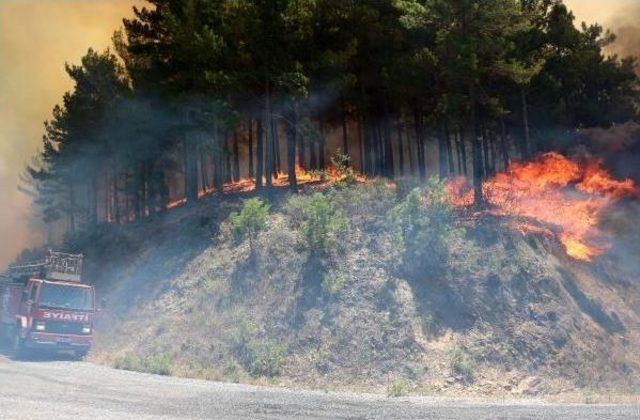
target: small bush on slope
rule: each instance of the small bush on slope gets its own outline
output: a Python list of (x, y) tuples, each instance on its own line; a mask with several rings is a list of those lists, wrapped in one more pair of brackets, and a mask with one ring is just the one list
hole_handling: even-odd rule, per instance
[(240, 241), (248, 239), (252, 253), (254, 252), (254, 242), (259, 232), (265, 229), (267, 217), (269, 213), (270, 208), (269, 204), (265, 203), (259, 198), (252, 198), (245, 201), (240, 212), (232, 212), (229, 217), (233, 234), (236, 241)]
[(451, 366), (452, 374), (457, 375), (462, 375), (465, 379), (469, 380), (473, 379), (474, 370), (475, 366), (473, 360), (469, 354), (463, 349), (459, 347), (457, 347), (452, 350), (451, 355)]
[(244, 322), (239, 322), (236, 330), (232, 333), (234, 343), (233, 348), (238, 360), (250, 374), (256, 377), (262, 376), (271, 378), (279, 375), (284, 357), (284, 346), (280, 344), (256, 337), (255, 327), (251, 324)]
[(453, 218), (453, 209), (446, 195), (444, 184), (436, 179), (432, 178), (426, 191), (419, 189), (414, 189), (398, 204), (388, 214), (388, 222), (393, 232), (398, 247), (403, 250), (403, 269), (405, 273), (413, 277), (426, 272), (442, 274), (450, 264), (451, 249), (452, 241), (464, 237), (464, 230), (458, 227)]
[(128, 353), (115, 361), (114, 366), (116, 369), (141, 372), (167, 376), (172, 374), (172, 358), (166, 353), (157, 353), (148, 355), (144, 357), (140, 357), (132, 353)]
[(339, 234), (345, 231), (347, 226), (347, 221), (329, 197), (322, 193), (316, 193), (302, 205), (302, 222), (300, 228), (302, 234), (311, 253), (315, 255), (326, 255), (330, 248), (336, 246), (339, 240)]

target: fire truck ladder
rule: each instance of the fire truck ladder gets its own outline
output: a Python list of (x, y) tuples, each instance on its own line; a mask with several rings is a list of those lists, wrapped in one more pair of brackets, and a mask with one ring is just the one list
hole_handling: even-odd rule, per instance
[(21, 278), (42, 277), (49, 280), (68, 281), (80, 282), (82, 273), (83, 254), (71, 254), (56, 252), (50, 250), (47, 255), (44, 262), (34, 262), (26, 264), (9, 266), (6, 271), (1, 276), (16, 279)]

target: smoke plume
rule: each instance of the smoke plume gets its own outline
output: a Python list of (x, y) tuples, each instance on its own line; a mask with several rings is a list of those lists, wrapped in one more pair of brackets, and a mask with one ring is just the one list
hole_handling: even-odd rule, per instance
[(112, 33), (120, 26), (122, 18), (131, 14), (131, 6), (142, 1), (126, 0), (100, 0), (90, 1), (68, 0), (49, 1), (35, 0), (1, 0), (0, 5), (0, 63), (2, 67), (0, 74), (0, 196), (3, 200), (0, 209), (0, 268), (9, 262), (23, 247), (37, 243), (39, 235), (32, 233), (29, 227), (29, 199), (17, 190), (18, 179), (25, 165), (38, 150), (43, 130), (42, 122), (50, 118), (52, 106), (61, 102), (62, 94), (71, 88), (69, 79), (64, 71), (64, 62), (77, 63), (90, 46), (100, 50), (109, 46)]
[[(625, 7), (616, 12), (608, 22), (604, 22), (605, 26), (611, 29), (616, 35), (616, 41), (609, 47), (609, 51), (621, 57), (633, 56), (640, 59), (640, 4), (634, 4)], [(636, 71), (640, 74), (640, 67), (636, 67)]]

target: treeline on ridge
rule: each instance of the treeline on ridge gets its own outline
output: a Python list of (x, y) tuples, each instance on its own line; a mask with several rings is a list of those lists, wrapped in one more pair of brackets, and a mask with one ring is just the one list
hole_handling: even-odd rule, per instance
[(505, 167), (511, 160), (558, 147), (557, 141), (578, 128), (612, 125), (637, 118), (638, 86), (634, 59), (606, 55), (602, 49), (615, 39), (599, 25), (576, 27), (573, 15), (561, 1), (547, 0), (149, 0), (113, 37), (113, 49), (101, 53), (90, 49), (79, 65), (66, 65), (74, 85), (46, 123), (42, 151), (26, 171), (21, 187), (35, 198), (37, 210), (46, 224), (63, 223), (68, 233), (103, 223), (139, 222), (165, 211), (178, 199), (192, 204), (205, 194), (222, 191), (226, 183), (250, 177), (258, 190), (270, 192), (275, 174), (285, 173), (292, 189), (296, 189), (296, 169), (323, 170), (335, 148), (349, 156), (351, 164), (364, 175), (390, 178), (463, 175), (472, 179), (480, 202), (482, 179)]

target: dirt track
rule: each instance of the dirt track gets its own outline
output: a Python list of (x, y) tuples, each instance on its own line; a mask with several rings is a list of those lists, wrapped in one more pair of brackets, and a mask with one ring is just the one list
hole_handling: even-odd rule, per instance
[(392, 399), (371, 394), (329, 393), (318, 391), (297, 391), (164, 377), (120, 371), (87, 363), (60, 361), (14, 362), (0, 355), (0, 419), (7, 419), (104, 419), (215, 418), (235, 419), (256, 418), (264, 419), (303, 418), (350, 419), (411, 419), (415, 418), (506, 419), (522, 418), (533, 419), (548, 418), (597, 419), (640, 418), (640, 407), (632, 406), (558, 405), (534, 401), (508, 401), (476, 402), (453, 399), (417, 397)]

